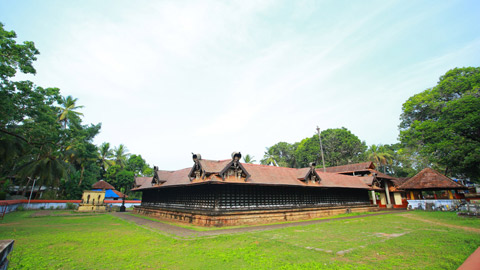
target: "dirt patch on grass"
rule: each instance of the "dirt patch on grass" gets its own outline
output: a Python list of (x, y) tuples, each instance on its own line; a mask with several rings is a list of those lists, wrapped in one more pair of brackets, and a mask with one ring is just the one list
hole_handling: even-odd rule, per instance
[(0, 224), (0, 226), (8, 226), (22, 224), (17, 222), (15, 223), (4, 223)]
[(49, 216), (51, 215), (51, 211), (45, 210), (41, 210), (43, 211), (38, 211), (33, 213), (31, 216), (32, 217), (40, 217)]
[(479, 233), (480, 233), (480, 229), (464, 226), (455, 225), (441, 222), (435, 221), (428, 219), (421, 218), (411, 214), (402, 214), (401, 216), (415, 220), (424, 222), (437, 225), (451, 228), (460, 229), (472, 232)]
[(392, 234), (382, 233), (375, 233), (376, 236), (381, 237), (382, 237), (390, 239), (390, 238), (394, 238), (405, 235), (407, 233), (396, 233)]

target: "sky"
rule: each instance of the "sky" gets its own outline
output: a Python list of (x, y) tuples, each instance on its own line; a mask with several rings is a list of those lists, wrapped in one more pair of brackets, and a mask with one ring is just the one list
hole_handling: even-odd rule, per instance
[(402, 105), (409, 97), (435, 85), (444, 73), (456, 67), (480, 66), (480, 0), (416, 1), (207, 1), (65, 1), (20, 1), (0, 0), (0, 19), (5, 29), (16, 31), (19, 42), (34, 41), (40, 53), (35, 64), (36, 75), (18, 77), (31, 80), (41, 87), (59, 87), (63, 96), (73, 95), (82, 109), (84, 123), (102, 124), (101, 132), (93, 141), (98, 145), (105, 141), (114, 146), (125, 144), (131, 154), (140, 154), (150, 164), (166, 170), (179, 169), (192, 166), (191, 153), (200, 153), (204, 159), (228, 159), (233, 151), (253, 155), (257, 163), (263, 156), (266, 148), (282, 141), (293, 143), (315, 134), (317, 125), (321, 130), (345, 127), (368, 144), (391, 144), (397, 142)]

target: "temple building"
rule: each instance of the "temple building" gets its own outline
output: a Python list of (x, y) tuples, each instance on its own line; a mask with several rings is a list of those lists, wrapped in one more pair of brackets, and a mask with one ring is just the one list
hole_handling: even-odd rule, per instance
[(412, 200), (433, 199), (464, 199), (464, 194), (458, 192), (468, 188), (430, 168), (426, 168), (401, 185), (400, 188), (406, 191), (408, 199)]
[(138, 178), (133, 191), (142, 191), (142, 205), (135, 207), (134, 212), (160, 218), (180, 221), (205, 226), (217, 226), (251, 224), (308, 219), (348, 212), (376, 211), (379, 207), (370, 203), (369, 192), (373, 189), (359, 177), (335, 173), (324, 172), (320, 169), (316, 169), (314, 164), (307, 168), (298, 169), (254, 164), (240, 163), (241, 153), (235, 152), (229, 160), (205, 160), (198, 154), (194, 154), (192, 167), (174, 171), (163, 171), (155, 167), (154, 177), (148, 178)]
[(372, 203), (377, 205), (382, 208), (407, 208), (408, 204), (406, 194), (403, 189), (399, 188), (402, 183), (406, 181), (406, 179), (397, 178), (377, 171), (373, 162), (364, 162), (362, 163), (358, 163), (326, 168), (327, 172), (342, 174), (360, 177), (364, 182), (366, 184), (372, 188), (372, 192), (370, 196)]

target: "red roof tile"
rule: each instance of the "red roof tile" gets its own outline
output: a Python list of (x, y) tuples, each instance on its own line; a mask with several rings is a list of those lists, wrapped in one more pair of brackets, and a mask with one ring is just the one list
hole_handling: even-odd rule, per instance
[(340, 174), (333, 173), (323, 172), (323, 168), (322, 170), (318, 169), (317, 172), (319, 175), (321, 179), (320, 184), (320, 186), (325, 187), (333, 187), (352, 188), (369, 189), (369, 188), (360, 177), (344, 175)]
[(201, 159), (203, 160), (199, 160), (200, 164), (205, 172), (214, 173), (218, 173), (224, 169), (225, 167), (231, 160), (218, 160), (220, 161), (214, 160), (207, 160)]
[(97, 189), (103, 189), (107, 190), (108, 189), (115, 190), (115, 188), (111, 185), (103, 180), (101, 180), (97, 182), (92, 185), (92, 188)]
[(405, 182), (397, 188), (405, 190), (420, 189), (467, 189), (466, 187), (456, 182), (434, 170), (430, 168), (425, 168), (420, 172), (416, 175)]
[(375, 169), (375, 165), (371, 162), (362, 162), (364, 163), (359, 163), (343, 165), (339, 166), (332, 167), (328, 167), (326, 168), (326, 172), (335, 173), (357, 172), (358, 171), (367, 171), (370, 169)]
[[(247, 181), (234, 177), (226, 178), (224, 181), (219, 174), (231, 160), (223, 160), (219, 161), (207, 160), (200, 160), (201, 165), (206, 174), (205, 179), (193, 179), (190, 182), (189, 174), (192, 168), (187, 168), (176, 171), (157, 171), (158, 176), (162, 175), (161, 179), (166, 181), (152, 188), (172, 186), (195, 184), (214, 181), (220, 181), (226, 183), (239, 183), (250, 184), (273, 185), (284, 185), (307, 186), (305, 182), (301, 181), (309, 174), (311, 168), (301, 168), (301, 169), (281, 167), (253, 164), (241, 163), (250, 176)], [(325, 173), (315, 170), (320, 177), (320, 183), (309, 183), (308, 186), (327, 187), (354, 188), (371, 189), (358, 177), (332, 173)], [(143, 186), (135, 190), (143, 189), (148, 187)]]

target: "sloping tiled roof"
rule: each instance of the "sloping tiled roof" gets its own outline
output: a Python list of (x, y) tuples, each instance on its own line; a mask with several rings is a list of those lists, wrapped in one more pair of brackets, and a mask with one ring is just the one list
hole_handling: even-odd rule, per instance
[(320, 184), (320, 186), (325, 187), (333, 187), (352, 188), (369, 189), (368, 185), (366, 185), (360, 177), (344, 175), (340, 174), (333, 173), (323, 172), (323, 170), (316, 170), (319, 175), (321, 179)]
[(115, 188), (111, 185), (103, 180), (101, 180), (97, 182), (92, 185), (92, 188), (97, 189), (103, 189), (107, 190), (108, 189), (115, 190)]
[(466, 187), (456, 182), (434, 170), (430, 168), (425, 168), (420, 172), (416, 175), (405, 182), (397, 188), (407, 190), (418, 189), (467, 189)]
[[(158, 176), (162, 175), (162, 179), (166, 182), (151, 188), (156, 188), (168, 186), (177, 186), (195, 184), (209, 182), (237, 183), (250, 184), (273, 185), (313, 186), (320, 187), (358, 188), (363, 189), (371, 189), (358, 177), (332, 173), (326, 173), (316, 170), (317, 173), (320, 177), (320, 183), (307, 183), (302, 181), (309, 172), (311, 168), (301, 168), (301, 169), (281, 167), (253, 164), (242, 163), (243, 168), (251, 175), (246, 182), (238, 178), (232, 177), (223, 180), (219, 174), (231, 160), (223, 160), (219, 161), (207, 160), (200, 160), (201, 165), (205, 173), (204, 178), (190, 180), (189, 175), (191, 168), (187, 168), (176, 171), (157, 171)], [(134, 190), (140, 190), (148, 187), (142, 186)]]
[(166, 178), (164, 179), (162, 178), (161, 180), (165, 180), (166, 182), (160, 185), (163, 186), (186, 185), (191, 183), (191, 182), (188, 176), (188, 175), (191, 169), (192, 168), (186, 168), (176, 171), (168, 171), (168, 173), (165, 173), (165, 171), (158, 171)]
[(140, 186), (150, 183), (150, 185), (153, 178), (154, 177), (152, 177), (136, 177), (135, 180), (135, 186)]
[(152, 185), (152, 183), (153, 177), (136, 177), (135, 180), (134, 188), (142, 188), (151, 187)]
[(335, 173), (357, 172), (358, 171), (367, 171), (370, 169), (375, 169), (375, 165), (371, 162), (362, 162), (364, 163), (359, 163), (343, 165), (339, 166), (332, 167), (328, 167), (326, 168), (326, 172)]
[(397, 178), (380, 172), (375, 170), (369, 170), (373, 173), (375, 173), (377, 178), (382, 179), (396, 180)]
[(203, 170), (210, 173), (219, 173), (223, 168), (224, 170), (225, 166), (232, 160), (207, 160), (201, 159), (203, 160), (199, 160)]

